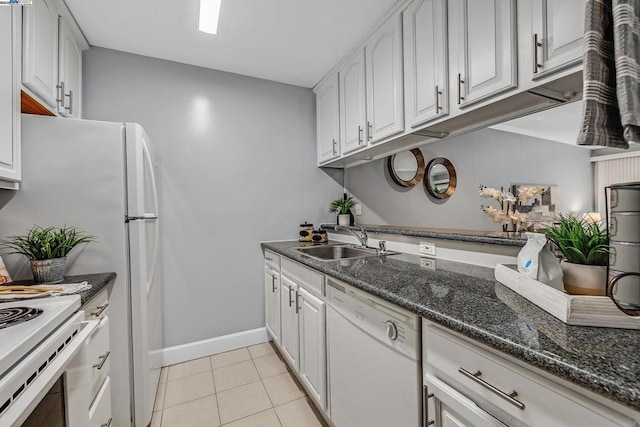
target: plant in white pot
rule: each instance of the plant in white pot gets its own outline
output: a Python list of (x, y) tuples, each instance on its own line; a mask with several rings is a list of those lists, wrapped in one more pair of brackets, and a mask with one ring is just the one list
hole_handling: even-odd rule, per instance
[(10, 236), (3, 242), (3, 246), (12, 250), (9, 254), (20, 254), (25, 256), (30, 260), (34, 281), (39, 284), (48, 283), (59, 283), (63, 281), (67, 256), (72, 249), (79, 244), (93, 242), (94, 236), (86, 234), (74, 227), (43, 227), (35, 225), (23, 236)]
[(564, 288), (569, 294), (606, 296), (607, 279), (606, 274), (606, 268), (608, 261), (609, 249), (606, 229), (596, 222), (581, 220), (572, 215), (560, 215), (545, 233), (548, 239), (554, 243), (565, 259), (561, 262), (563, 273)]
[(329, 206), (329, 212), (338, 214), (337, 223), (340, 225), (350, 225), (350, 209), (355, 206), (355, 202), (351, 196), (347, 198), (346, 193), (344, 198), (337, 199), (331, 202)]

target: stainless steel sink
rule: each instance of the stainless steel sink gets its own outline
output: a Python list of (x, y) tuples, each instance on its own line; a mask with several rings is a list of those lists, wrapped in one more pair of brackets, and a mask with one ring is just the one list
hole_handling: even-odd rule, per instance
[(313, 258), (325, 261), (370, 257), (385, 255), (392, 255), (397, 253), (388, 251), (383, 254), (372, 248), (361, 248), (348, 245), (329, 245), (327, 246), (297, 247), (293, 249), (298, 251)]

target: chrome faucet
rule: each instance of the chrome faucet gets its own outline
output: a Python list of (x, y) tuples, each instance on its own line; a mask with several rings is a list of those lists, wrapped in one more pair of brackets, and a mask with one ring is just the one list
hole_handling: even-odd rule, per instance
[[(321, 224), (320, 227), (324, 229), (331, 228), (335, 231), (341, 230), (348, 231), (356, 237), (360, 243), (362, 248), (367, 248), (368, 236), (363, 226), (346, 226), (335, 224)], [(361, 231), (359, 235), (354, 229)]]

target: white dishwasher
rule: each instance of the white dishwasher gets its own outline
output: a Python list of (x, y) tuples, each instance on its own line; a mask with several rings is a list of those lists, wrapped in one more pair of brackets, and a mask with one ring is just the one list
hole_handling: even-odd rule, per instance
[(422, 411), (421, 403), (420, 322), (419, 316), (365, 292), (328, 277), (327, 296), (328, 301), (327, 320), (328, 369), (330, 416), (336, 427), (417, 427), (421, 425)]

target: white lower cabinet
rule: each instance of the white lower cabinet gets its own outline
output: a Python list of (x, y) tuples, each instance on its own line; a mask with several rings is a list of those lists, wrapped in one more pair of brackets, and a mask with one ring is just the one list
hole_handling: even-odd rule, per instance
[(313, 295), (301, 286), (298, 294), (299, 314), (299, 332), (300, 354), (299, 372), (303, 382), (324, 409), (326, 406), (326, 325), (325, 327), (326, 303)]
[(281, 305), (281, 336), (280, 345), (284, 356), (292, 367), (299, 371), (299, 342), (298, 319), (298, 311), (295, 299), (295, 296), (298, 291), (298, 285), (286, 277), (281, 275), (280, 307)]
[(280, 273), (266, 265), (265, 268), (265, 301), (266, 323), (266, 327), (274, 342), (278, 343), (280, 339)]
[(324, 411), (327, 407), (326, 327), (326, 304), (324, 300), (324, 275), (288, 259), (283, 258), (279, 286), (280, 316), (280, 342), (274, 340), (286, 361), (293, 369), (310, 396)]
[(100, 389), (89, 410), (89, 427), (109, 427), (112, 421), (111, 400), (111, 394), (110, 379), (107, 378)]
[(451, 333), (424, 321), (423, 326), (423, 364), (426, 408), (425, 417), (436, 426), (490, 426), (513, 425), (544, 426), (597, 426), (601, 427), (626, 426), (637, 426), (635, 421), (601, 404), (549, 380), (498, 355), (492, 353)]

